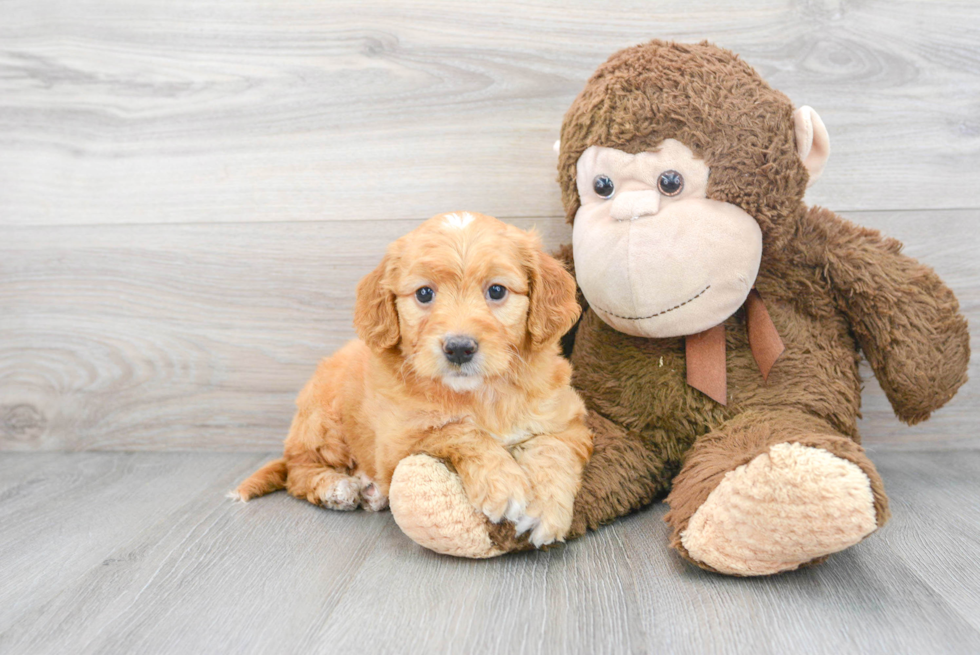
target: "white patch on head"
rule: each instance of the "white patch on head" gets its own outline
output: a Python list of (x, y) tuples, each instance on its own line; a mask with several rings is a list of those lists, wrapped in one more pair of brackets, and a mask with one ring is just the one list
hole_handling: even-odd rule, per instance
[(442, 380), (445, 385), (456, 392), (464, 392), (475, 391), (481, 388), (483, 384), (483, 380), (482, 376), (476, 375), (458, 375), (444, 375)]
[(471, 214), (467, 212), (463, 212), (462, 215), (454, 213), (450, 213), (445, 216), (443, 223), (444, 226), (459, 229), (464, 229), (476, 218)]

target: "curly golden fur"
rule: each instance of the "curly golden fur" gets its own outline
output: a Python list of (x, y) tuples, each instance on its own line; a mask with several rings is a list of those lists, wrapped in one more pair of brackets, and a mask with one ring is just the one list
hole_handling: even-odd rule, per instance
[[(570, 386), (571, 367), (559, 352), (558, 340), (580, 316), (573, 278), (556, 260), (542, 251), (538, 237), (481, 214), (457, 213), (436, 216), (390, 246), (381, 264), (358, 285), (354, 321), (360, 338), (323, 361), (297, 400), (298, 409), (285, 444), (283, 458), (262, 468), (237, 488), (242, 501), (284, 487), (293, 495), (334, 509), (383, 509), (395, 466), (404, 456), (423, 451), (445, 458), (459, 472), (472, 505), (496, 522), (507, 516), (529, 531), (536, 546), (564, 538), (572, 520), (572, 506), (584, 465), (592, 450), (591, 435), (584, 424), (585, 407)], [(473, 342), (469, 361), (452, 361), (450, 341), (461, 334)], [(506, 289), (501, 299), (488, 292), (491, 286)], [(416, 295), (420, 289), (429, 289), (432, 295)]]

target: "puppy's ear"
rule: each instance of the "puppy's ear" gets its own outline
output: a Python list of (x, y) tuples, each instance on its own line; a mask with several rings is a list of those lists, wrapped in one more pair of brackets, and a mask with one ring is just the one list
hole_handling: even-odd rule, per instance
[(354, 325), (360, 338), (372, 349), (383, 350), (394, 347), (400, 341), (400, 332), (394, 292), (389, 286), (390, 269), (393, 258), (389, 252), (374, 270), (363, 278), (357, 286), (354, 316)]
[(555, 259), (544, 252), (537, 238), (532, 235), (532, 242), (526, 253), (526, 265), (529, 272), (529, 306), (527, 322), (528, 331), (534, 345), (540, 346), (559, 339), (575, 324), (581, 312), (576, 296), (576, 284), (572, 275)]

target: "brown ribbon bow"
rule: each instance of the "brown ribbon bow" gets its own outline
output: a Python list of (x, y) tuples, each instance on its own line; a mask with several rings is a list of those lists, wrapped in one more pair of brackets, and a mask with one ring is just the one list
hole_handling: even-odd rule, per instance
[[(705, 331), (685, 337), (687, 383), (723, 405), (727, 405), (727, 380), (725, 328), (723, 323)], [(769, 372), (785, 348), (760, 295), (757, 290), (752, 289), (744, 303), (749, 346), (764, 380), (768, 379)]]

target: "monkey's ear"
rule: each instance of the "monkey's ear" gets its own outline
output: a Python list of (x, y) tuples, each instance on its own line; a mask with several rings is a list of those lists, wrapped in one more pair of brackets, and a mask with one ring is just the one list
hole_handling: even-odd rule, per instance
[(389, 270), (393, 258), (389, 252), (375, 269), (361, 280), (357, 287), (354, 317), (354, 325), (359, 336), (371, 349), (382, 350), (394, 347), (400, 341), (400, 331), (394, 293), (389, 286)]
[(809, 174), (808, 187), (813, 185), (820, 176), (827, 162), (830, 152), (829, 135), (823, 122), (815, 110), (808, 106), (802, 106), (793, 113), (797, 152)]

